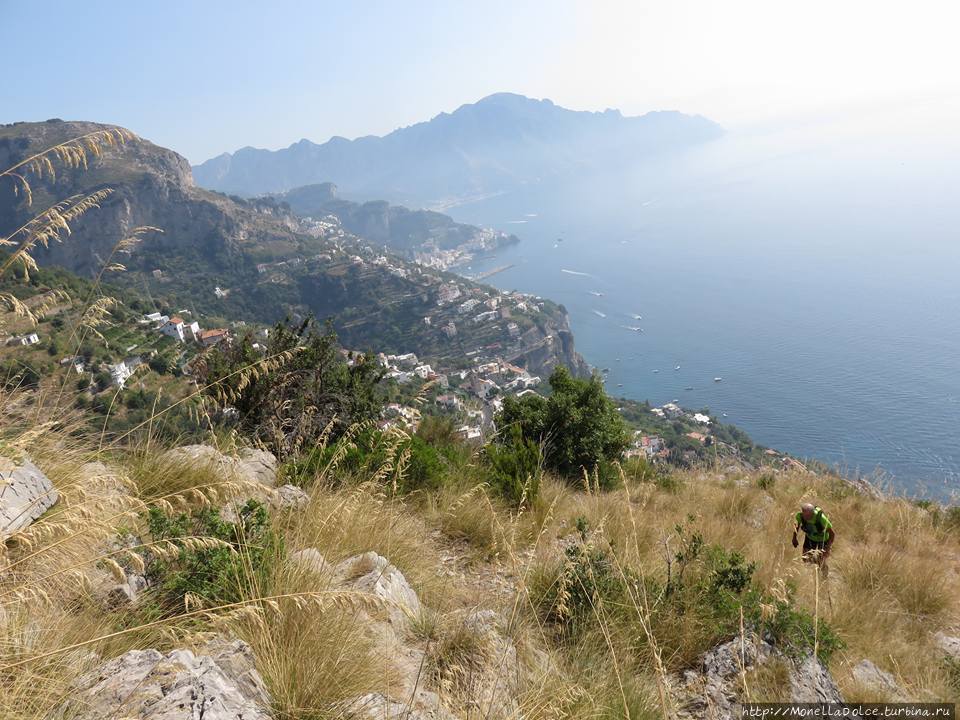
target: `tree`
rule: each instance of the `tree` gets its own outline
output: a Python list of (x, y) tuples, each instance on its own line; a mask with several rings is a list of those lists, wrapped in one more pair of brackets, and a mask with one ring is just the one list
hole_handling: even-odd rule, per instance
[(240, 430), (268, 447), (281, 458), (317, 443), (329, 426), (327, 440), (335, 440), (354, 424), (377, 418), (382, 408), (378, 384), (384, 373), (369, 354), (356, 356), (350, 366), (339, 352), (336, 336), (329, 326), (321, 333), (312, 318), (299, 323), (279, 323), (270, 332), (265, 353), (256, 348), (252, 333), (227, 346), (214, 348), (197, 369), (201, 385), (207, 386), (206, 393), (225, 405), (232, 406), (238, 412)]
[(521, 398), (509, 397), (504, 400), (504, 408), (496, 420), (503, 439), (510, 439), (509, 427), (518, 426), (523, 438), (536, 443), (543, 443), (545, 466), (568, 478), (581, 476), (584, 469), (592, 473), (598, 466), (619, 458), (629, 443), (626, 426), (613, 402), (606, 394), (599, 376), (595, 375), (588, 379), (575, 379), (565, 367), (557, 367), (549, 379), (551, 392), (548, 399), (535, 394)]

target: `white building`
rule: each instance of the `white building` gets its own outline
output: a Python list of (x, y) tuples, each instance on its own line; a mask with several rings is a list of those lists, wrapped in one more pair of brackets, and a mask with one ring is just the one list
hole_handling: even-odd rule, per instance
[(108, 368), (113, 384), (119, 388), (123, 388), (127, 380), (133, 373), (136, 368), (140, 363), (140, 358), (136, 357), (134, 358), (129, 358), (119, 363), (109, 366)]
[(428, 364), (424, 364), (416, 367), (413, 372), (421, 379), (425, 380), (429, 377), (434, 374), (432, 367)]
[(160, 330), (163, 334), (173, 338), (179, 342), (185, 342), (185, 325), (183, 319), (177, 315), (168, 320), (168, 322), (161, 327)]

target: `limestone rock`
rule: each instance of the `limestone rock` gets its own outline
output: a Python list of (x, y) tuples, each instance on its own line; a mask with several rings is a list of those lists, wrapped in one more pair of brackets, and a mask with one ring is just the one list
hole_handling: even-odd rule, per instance
[(28, 459), (16, 460), (0, 456), (0, 538), (21, 530), (29, 525), (55, 504), (59, 498), (58, 494), (52, 483), (42, 471)]
[(78, 680), (73, 697), (66, 708), (78, 720), (101, 720), (106, 717), (133, 717), (148, 720), (268, 720), (270, 699), (262, 682), (254, 667), (250, 648), (240, 640), (211, 646), (209, 654), (196, 655), (188, 650), (175, 650), (165, 655), (155, 650), (133, 650), (107, 662)]
[(320, 574), (330, 573), (332, 567), (326, 560), (322, 554), (315, 548), (307, 548), (295, 552), (290, 555), (291, 563), (309, 572)]
[(844, 702), (839, 689), (829, 671), (823, 663), (813, 655), (809, 655), (796, 666), (790, 677), (792, 692), (790, 702), (819, 703), (835, 703)]
[(225, 455), (215, 448), (207, 445), (189, 445), (171, 449), (165, 456), (174, 461), (211, 466), (219, 471), (232, 475), (237, 479), (248, 484), (271, 487), (275, 484), (277, 461), (274, 455), (264, 450), (249, 448), (241, 449), (236, 456)]
[(682, 717), (699, 718), (731, 718), (740, 717), (737, 711), (738, 695), (741, 672), (769, 662), (784, 662), (789, 670), (790, 695), (781, 700), (793, 702), (843, 702), (842, 695), (826, 667), (811, 654), (799, 662), (794, 661), (773, 645), (755, 636), (742, 638), (738, 637), (703, 654), (699, 667), (687, 671), (675, 681), (680, 699), (680, 713)]
[(275, 489), (273, 503), (278, 509), (285, 510), (302, 510), (309, 504), (310, 498), (308, 494), (302, 489), (294, 485), (286, 484)]
[(343, 561), (336, 566), (335, 574), (341, 586), (369, 593), (388, 602), (391, 619), (395, 622), (402, 623), (404, 619), (417, 616), (421, 608), (418, 596), (401, 572), (384, 557), (371, 550)]
[(904, 698), (904, 694), (893, 675), (881, 669), (868, 659), (864, 659), (853, 668), (852, 675), (854, 680), (859, 684), (868, 689), (879, 693), (892, 700)]
[(276, 483), (277, 460), (273, 454), (265, 450), (250, 448), (243, 448), (239, 453), (234, 462), (237, 470), (241, 476), (264, 485), (272, 486)]
[(947, 635), (942, 632), (937, 632), (934, 636), (934, 642), (946, 655), (955, 660), (960, 661), (960, 637), (956, 637)]

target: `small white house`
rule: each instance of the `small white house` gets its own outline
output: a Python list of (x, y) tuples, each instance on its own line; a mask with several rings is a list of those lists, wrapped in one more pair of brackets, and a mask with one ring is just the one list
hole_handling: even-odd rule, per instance
[(133, 374), (133, 368), (128, 365), (126, 361), (109, 366), (109, 370), (113, 384), (119, 388), (123, 388), (127, 379)]
[(185, 342), (185, 325), (183, 319), (177, 315), (168, 320), (168, 322), (160, 328), (161, 333), (173, 338), (179, 342)]
[(28, 346), (37, 344), (40, 342), (40, 338), (36, 332), (32, 332), (15, 338), (14, 344), (19, 344), (24, 346)]

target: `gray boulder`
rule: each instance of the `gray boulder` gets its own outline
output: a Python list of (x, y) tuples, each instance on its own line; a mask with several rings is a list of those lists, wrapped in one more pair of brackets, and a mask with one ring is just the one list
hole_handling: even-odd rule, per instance
[(368, 593), (387, 602), (392, 623), (403, 624), (405, 620), (417, 616), (421, 609), (419, 598), (402, 573), (384, 557), (372, 551), (346, 559), (335, 567), (335, 576), (338, 584), (342, 587)]
[(684, 673), (682, 677), (675, 679), (680, 715), (689, 718), (739, 718), (738, 706), (741, 674), (769, 662), (783, 662), (789, 670), (789, 697), (781, 697), (781, 701), (826, 703), (843, 702), (839, 689), (828, 670), (816, 657), (809, 655), (799, 662), (792, 659), (772, 644), (755, 636), (738, 637), (716, 647), (702, 656), (699, 666)]
[(313, 573), (320, 575), (329, 573), (331, 570), (331, 566), (317, 549), (310, 547), (295, 552), (290, 555), (290, 560), (291, 564), (306, 572)]
[(956, 637), (947, 635), (942, 632), (937, 632), (934, 636), (934, 642), (947, 656), (955, 660), (960, 661), (960, 637)]
[(905, 699), (903, 691), (892, 674), (881, 669), (868, 659), (864, 659), (852, 669), (852, 678), (864, 688), (883, 695), (885, 699), (894, 700)]
[(44, 473), (28, 459), (14, 460), (0, 455), (0, 539), (25, 528), (58, 502), (59, 497), (56, 489)]
[(278, 509), (283, 510), (302, 510), (308, 506), (310, 499), (309, 495), (302, 489), (294, 485), (286, 484), (274, 489), (272, 504)]
[(196, 655), (188, 650), (175, 650), (165, 655), (155, 650), (132, 650), (103, 664), (77, 681), (72, 698), (64, 708), (64, 715), (81, 720), (101, 720), (108, 717), (134, 717), (144, 720), (269, 720), (270, 698), (255, 668), (249, 646), (239, 640), (229, 643), (221, 642), (208, 647), (209, 654)]
[(208, 445), (188, 445), (172, 449), (165, 454), (167, 458), (176, 462), (205, 465), (230, 475), (245, 483), (272, 487), (276, 481), (277, 460), (273, 454), (260, 449), (246, 448), (239, 450), (235, 456), (227, 455)]

